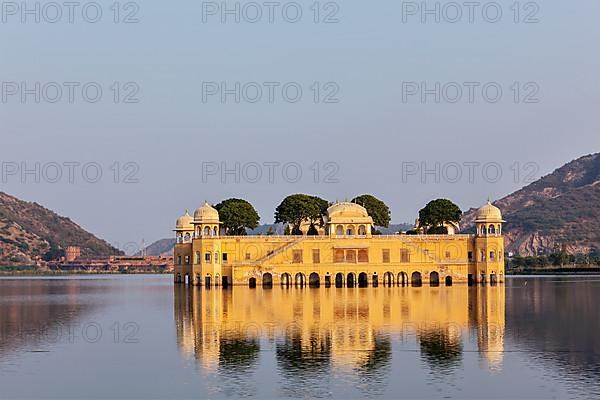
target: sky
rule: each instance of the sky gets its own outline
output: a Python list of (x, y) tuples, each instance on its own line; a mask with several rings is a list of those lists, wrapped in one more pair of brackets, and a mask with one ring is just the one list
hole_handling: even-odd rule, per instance
[(218, 2), (145, 0), (137, 2), (75, 2), (67, 7), (61, 2), (1, 2), (0, 30), (0, 191), (44, 205), (118, 247), (170, 237), (177, 217), (202, 205), (205, 200), (213, 204), (230, 197), (245, 198), (255, 206), (263, 223), (273, 223), (274, 208), (290, 193), (309, 193), (335, 202), (370, 192), (390, 205), (393, 223), (414, 221), (417, 212), (431, 199), (446, 197), (465, 209), (505, 196), (577, 157), (599, 151), (600, 52), (599, 2), (595, 0), (526, 2), (421, 2), (379, 1)]

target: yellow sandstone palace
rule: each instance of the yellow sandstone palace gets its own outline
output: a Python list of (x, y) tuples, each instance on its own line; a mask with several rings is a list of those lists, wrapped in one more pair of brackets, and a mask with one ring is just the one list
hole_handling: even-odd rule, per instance
[(420, 235), (373, 235), (373, 221), (365, 208), (355, 203), (339, 202), (329, 207), (324, 218), (324, 228), (319, 236), (257, 236), (223, 236), (218, 211), (207, 203), (195, 211), (193, 218), (187, 212), (176, 221), (176, 244), (174, 252), (175, 283), (209, 286), (243, 285), (253, 287), (260, 285), (267, 287), (277, 285), (354, 287), (428, 284), (433, 286), (457, 283), (500, 283), (504, 281), (504, 246), (502, 234), (502, 216), (500, 210), (489, 202), (476, 212), (476, 234)]

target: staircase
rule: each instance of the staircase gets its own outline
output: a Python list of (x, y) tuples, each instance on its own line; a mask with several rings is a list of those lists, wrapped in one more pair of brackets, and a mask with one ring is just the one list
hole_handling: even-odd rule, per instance
[(300, 243), (304, 240), (304, 237), (300, 237), (293, 241), (288, 243), (272, 252), (266, 255), (255, 261), (255, 264), (260, 265), (261, 265), (267, 262), (276, 256), (284, 252)]

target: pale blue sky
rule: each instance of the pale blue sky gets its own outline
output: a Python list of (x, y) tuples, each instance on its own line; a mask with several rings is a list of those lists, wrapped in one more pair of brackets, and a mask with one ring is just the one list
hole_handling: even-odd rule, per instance
[[(6, 22), (0, 22), (0, 74), (2, 82), (98, 82), (103, 89), (102, 101), (89, 105), (77, 93), (75, 103), (21, 102), (17, 95), (0, 104), (0, 159), (3, 163), (98, 162), (105, 173), (98, 184), (86, 183), (79, 174), (71, 184), (65, 176), (59, 183), (35, 182), (30, 175), (24, 184), (18, 176), (8, 176), (0, 189), (23, 199), (38, 202), (80, 223), (83, 227), (112, 242), (150, 241), (169, 236), (175, 220), (187, 207), (191, 212), (206, 199), (213, 203), (232, 196), (248, 199), (258, 210), (264, 224), (272, 222), (274, 208), (287, 194), (304, 192), (339, 201), (363, 193), (373, 193), (391, 205), (394, 222), (412, 221), (420, 207), (433, 197), (449, 197), (465, 209), (483, 203), (488, 196), (499, 198), (523, 186), (523, 174), (515, 181), (510, 165), (534, 163), (540, 167), (535, 179), (576, 157), (600, 150), (598, 110), (600, 103), (599, 4), (596, 0), (539, 2), (538, 24), (513, 23), (512, 2), (501, 2), (504, 16), (498, 24), (487, 23), (476, 10), (475, 23), (469, 23), (466, 14), (458, 23), (421, 23), (418, 16), (409, 16), (407, 23), (402, 23), (402, 1), (339, 1), (338, 24), (314, 24), (309, 2), (299, 2), (304, 13), (300, 23), (286, 23), (276, 11), (275, 22), (221, 23), (218, 16), (209, 16), (207, 24), (202, 22), (202, 2), (139, 1), (138, 24), (114, 24), (109, 2), (101, 2), (104, 18), (97, 24), (86, 23), (76, 11), (73, 25), (64, 19), (55, 24), (19, 23), (20, 15), (4, 15)], [(482, 82), (497, 82), (503, 89), (503, 99), (494, 105), (483, 100), (477, 91), (475, 103), (420, 102), (417, 97), (402, 103), (402, 82)], [(303, 99), (296, 104), (286, 103), (278, 94), (274, 103), (220, 102), (216, 96), (202, 102), (202, 82), (254, 82), (297, 82), (303, 89)], [(274, 182), (236, 183), (231, 175), (226, 183), (214, 177), (202, 182), (202, 162), (233, 163), (298, 162), (304, 175), (298, 183), (284, 182), (279, 169)], [(436, 182), (432, 175), (425, 184), (417, 176), (402, 180), (402, 162), (433, 163), (498, 162), (504, 175), (497, 183), (484, 182), (479, 168), (473, 184), (464, 176), (458, 183)], [(138, 104), (112, 103), (111, 83), (132, 81), (139, 85)], [(313, 103), (310, 87), (313, 82), (334, 82), (339, 86), (338, 104)], [(510, 86), (515, 82), (534, 82), (539, 86), (538, 104), (513, 103)], [(110, 165), (134, 161), (139, 167), (138, 184), (114, 184)], [(339, 183), (313, 183), (311, 164), (337, 163)]]

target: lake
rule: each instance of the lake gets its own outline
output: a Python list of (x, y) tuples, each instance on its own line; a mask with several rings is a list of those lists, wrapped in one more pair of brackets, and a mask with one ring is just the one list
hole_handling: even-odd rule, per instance
[(143, 276), (80, 276), (52, 278), (0, 278), (0, 398), (211, 398), (230, 397), (287, 398), (292, 397), (365, 398), (561, 398), (586, 399), (600, 396), (600, 321), (599, 317), (600, 277), (512, 277), (503, 286), (471, 287), (456, 285), (451, 287), (303, 288), (264, 288), (203, 289), (172, 285), (172, 276), (149, 275)]

